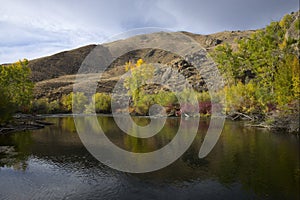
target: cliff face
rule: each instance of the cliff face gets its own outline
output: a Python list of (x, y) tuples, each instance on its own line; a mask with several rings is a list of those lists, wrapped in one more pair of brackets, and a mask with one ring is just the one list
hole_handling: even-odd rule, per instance
[[(285, 35), (285, 39), (288, 41), (293, 40), (299, 40), (300, 34), (300, 24), (299, 17), (300, 11), (293, 13), (289, 16), (291, 16), (291, 21), (290, 26), (287, 30)], [(298, 57), (300, 57), (299, 52), (299, 48), (300, 44), (298, 43), (297, 43), (293, 45), (293, 49), (292, 50), (294, 54), (298, 54)]]

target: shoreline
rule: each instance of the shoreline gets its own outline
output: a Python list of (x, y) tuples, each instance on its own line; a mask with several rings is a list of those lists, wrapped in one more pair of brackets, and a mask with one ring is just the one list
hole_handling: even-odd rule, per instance
[[(40, 114), (36, 115), (28, 114), (17, 114), (13, 117), (13, 121), (5, 126), (0, 126), (0, 135), (3, 135), (23, 131), (31, 130), (35, 130), (45, 128), (45, 126), (53, 125), (53, 123), (45, 121), (47, 117), (48, 118), (59, 118), (79, 116), (79, 117), (94, 116), (96, 114), (82, 114), (62, 113), (57, 114)], [(267, 129), (273, 132), (285, 131), (285, 132), (296, 135), (299, 135), (299, 127), (294, 130), (289, 130), (289, 124), (286, 124), (286, 127), (282, 126), (282, 124), (277, 124), (277, 126), (273, 124), (272, 125), (268, 124), (264, 121), (259, 120), (259, 121), (252, 120), (247, 117), (233, 118), (229, 115), (224, 118), (233, 122), (249, 121), (249, 123), (245, 123), (245, 126), (256, 128), (262, 128)], [(114, 117), (114, 114), (97, 113), (96, 116)], [(180, 116), (156, 116), (153, 118), (180, 118)], [(209, 120), (211, 119), (211, 116), (190, 116), (193, 117), (198, 117), (202, 119)], [(132, 117), (143, 118), (151, 118), (151, 116), (130, 115)], [(116, 117), (126, 117), (123, 115), (119, 115)]]
[(45, 117), (41, 116), (37, 116), (29, 114), (16, 114), (13, 118), (13, 120), (9, 123), (4, 126), (0, 126), (0, 135), (10, 134), (11, 133), (24, 131), (31, 130), (35, 130), (44, 128), (44, 127), (49, 125), (53, 125), (54, 124), (46, 121), (45, 122)]

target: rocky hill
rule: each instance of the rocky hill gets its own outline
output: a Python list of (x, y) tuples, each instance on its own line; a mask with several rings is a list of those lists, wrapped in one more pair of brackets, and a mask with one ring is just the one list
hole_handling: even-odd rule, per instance
[[(51, 100), (60, 98), (62, 94), (66, 94), (72, 92), (72, 85), (75, 79), (75, 75), (78, 71), (82, 63), (86, 57), (97, 45), (93, 44), (76, 49), (62, 52), (49, 56), (29, 61), (29, 66), (32, 71), (32, 79), (35, 83), (35, 98), (47, 97)], [(97, 91), (102, 92), (110, 92), (121, 75), (125, 72), (124, 68), (124, 64), (129, 61), (135, 61), (141, 58), (148, 63), (160, 63), (178, 70), (192, 83), (196, 90), (200, 91), (205, 90), (205, 84), (201, 79), (201, 75), (196, 73), (192, 66), (182, 60), (179, 56), (169, 52), (158, 49), (151, 49), (147, 48), (129, 52), (121, 56), (115, 60), (104, 74), (103, 78), (99, 82)], [(236, 44), (235, 40), (249, 37), (256, 30), (251, 30), (247, 31), (227, 31), (206, 35), (196, 34), (188, 32), (181, 32), (199, 43), (209, 53), (216, 47), (224, 43), (229, 43), (235, 50)], [(286, 32), (286, 37), (289, 38), (299, 37), (299, 29), (298, 31), (295, 24)], [(105, 44), (108, 48), (114, 45), (119, 46), (117, 45), (125, 40), (121, 40)], [(293, 22), (292, 24), (296, 23), (299, 12), (291, 14)], [(295, 46), (295, 52), (299, 51), (298, 46)], [(145, 37), (143, 35), (135, 36), (135, 38)], [(127, 40), (134, 40), (134, 38), (128, 38)]]
[[(32, 60), (28, 63), (32, 71), (32, 81), (37, 82), (44, 80), (55, 78), (66, 75), (76, 74), (80, 66), (84, 59), (96, 46), (95, 44), (82, 47), (73, 50), (61, 52), (53, 55)], [(226, 42), (230, 44), (235, 45), (234, 40), (238, 38), (240, 39), (249, 36), (253, 31), (227, 31), (208, 35), (204, 35), (196, 34), (188, 32), (180, 32), (192, 38), (200, 44), (204, 48), (209, 52), (213, 49), (218, 45)], [(114, 63), (112, 67), (122, 65), (129, 60), (136, 60), (142, 58), (147, 62), (156, 62), (167, 63), (171, 61), (174, 57), (170, 53), (159, 50), (145, 49), (130, 52), (121, 57)]]
[[(85, 58), (97, 45), (89, 45), (74, 50), (61, 52), (50, 56), (29, 61), (29, 66), (32, 71), (32, 79), (35, 83), (35, 97), (40, 98), (45, 97), (51, 100), (60, 98), (64, 94), (68, 94), (73, 90), (72, 85), (75, 79), (75, 75), (78, 71)], [(121, 75), (125, 72), (124, 68), (124, 64), (129, 61), (135, 61), (141, 58), (148, 63), (159, 63), (164, 64), (176, 69), (182, 69), (181, 73), (194, 85), (197, 85), (196, 89), (199, 91), (205, 90), (204, 83), (199, 74), (194, 74), (197, 72), (177, 55), (173, 54), (173, 53), (158, 49), (145, 49), (141, 49), (129, 52), (121, 56), (112, 63), (99, 83), (98, 92), (110, 92)], [(209, 52), (217, 46), (225, 42), (234, 45), (234, 39), (239, 38), (248, 37), (253, 31), (228, 31), (224, 32), (208, 35), (203, 35), (186, 32), (180, 32), (192, 38)], [(118, 41), (116, 42), (105, 44), (108, 46), (113, 45), (117, 45)]]
[(76, 74), (81, 64), (86, 56), (94, 49), (96, 45), (89, 45), (80, 48), (68, 51), (61, 52), (50, 56), (40, 58), (33, 60), (30, 61), (28, 65), (31, 69), (32, 73), (32, 81), (37, 82), (45, 80), (59, 77), (65, 75)]

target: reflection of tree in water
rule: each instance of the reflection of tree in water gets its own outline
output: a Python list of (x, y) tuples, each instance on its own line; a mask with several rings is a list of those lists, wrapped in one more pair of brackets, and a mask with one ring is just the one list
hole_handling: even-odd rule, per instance
[(2, 136), (1, 140), (0, 153), (0, 167), (11, 167), (16, 170), (20, 170), (25, 171), (28, 165), (27, 161), (29, 156), (31, 152), (30, 148), (33, 142), (31, 135), (29, 131), (25, 131), (27, 132), (20, 132), (8, 135)]
[[(123, 132), (117, 125), (113, 118), (108, 116), (102, 116), (98, 117), (98, 121), (101, 128), (107, 137), (116, 145), (128, 151), (135, 152), (151, 152), (161, 148), (168, 144), (173, 138), (176, 134), (179, 124), (178, 119), (175, 118), (171, 119), (167, 119), (165, 125), (159, 133), (152, 137), (148, 138), (142, 138), (134, 137), (128, 134)], [(88, 126), (93, 133), (97, 133), (98, 129), (98, 124), (93, 122), (92, 120), (86, 120), (85, 123), (80, 121), (78, 122), (77, 126)], [(131, 117), (135, 123), (140, 126), (147, 126), (150, 122), (150, 118), (140, 117)], [(137, 129), (131, 128), (132, 134), (136, 133), (138, 136)]]
[(190, 147), (183, 155), (181, 159), (191, 168), (208, 167), (208, 161), (205, 159), (199, 159), (198, 154), (203, 141), (209, 126), (209, 121), (207, 120), (200, 120), (197, 134), (194, 141)]
[(62, 118), (59, 118), (59, 127), (63, 128), (62, 129), (72, 133), (77, 133), (73, 117), (66, 117)]
[(209, 164), (209, 160), (208, 162), (204, 157), (203, 159), (199, 159), (198, 155), (199, 151), (199, 149), (191, 148), (182, 156), (182, 161), (186, 163), (189, 167), (196, 169), (200, 167), (204, 168), (202, 167), (208, 168)]
[[(173, 123), (174, 119), (167, 119), (165, 124), (163, 128), (155, 135), (151, 137), (147, 138), (140, 138), (134, 137), (128, 134), (124, 134), (123, 137), (124, 144), (124, 148), (129, 151), (142, 153), (151, 152), (159, 149), (165, 146), (166, 145), (173, 139), (177, 132), (178, 128), (178, 123), (175, 124)], [(135, 117), (133, 119), (136, 124), (141, 126), (145, 126), (149, 124), (151, 120), (149, 118), (145, 118)], [(131, 128), (132, 133), (130, 134), (134, 135), (138, 135), (137, 129)], [(157, 124), (158, 126), (161, 124)]]
[(224, 127), (223, 134), (220, 142), (216, 146), (212, 153), (208, 158), (210, 162), (209, 166), (218, 179), (219, 182), (228, 187), (230, 187), (237, 183), (242, 184), (243, 188), (248, 191), (255, 192), (255, 194), (265, 197), (266, 194), (276, 199), (285, 199), (289, 197), (288, 199), (295, 199), (295, 194), (298, 194), (299, 186), (299, 179), (295, 176), (294, 169), (298, 169), (295, 153), (298, 145), (290, 146), (291, 144), (288, 137), (284, 136), (280, 137), (273, 133), (268, 133), (264, 130), (252, 129), (237, 124), (230, 123), (226, 123)]

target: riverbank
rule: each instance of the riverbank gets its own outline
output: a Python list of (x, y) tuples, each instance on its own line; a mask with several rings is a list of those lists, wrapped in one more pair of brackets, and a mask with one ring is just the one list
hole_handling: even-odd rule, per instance
[(41, 129), (48, 125), (52, 125), (52, 123), (45, 121), (45, 117), (43, 116), (37, 116), (29, 114), (16, 114), (10, 122), (4, 125), (0, 126), (0, 134), (6, 134), (21, 131), (32, 130)]
[[(277, 113), (273, 113), (268, 116), (266, 120), (262, 120), (260, 117), (250, 116), (237, 112), (226, 116), (226, 119), (233, 121), (250, 121), (244, 125), (255, 128), (264, 128), (276, 132), (287, 132), (293, 134), (299, 134), (299, 113), (295, 113), (287, 115), (281, 115)], [(0, 126), (0, 134), (7, 134), (15, 132), (30, 130), (41, 129), (53, 124), (44, 120), (47, 118), (51, 118), (72, 117), (75, 115), (73, 114), (68, 114), (62, 113), (60, 114), (41, 114), (37, 115), (25, 114), (17, 114), (14, 116), (12, 121), (4, 126)], [(98, 113), (97, 116), (104, 116), (113, 117), (113, 115), (111, 114)], [(210, 119), (210, 116), (201, 116), (201, 118)], [(131, 115), (137, 117), (148, 117), (150, 116)], [(176, 118), (180, 116), (168, 116), (167, 118)], [(82, 116), (89, 116), (86, 114)]]

